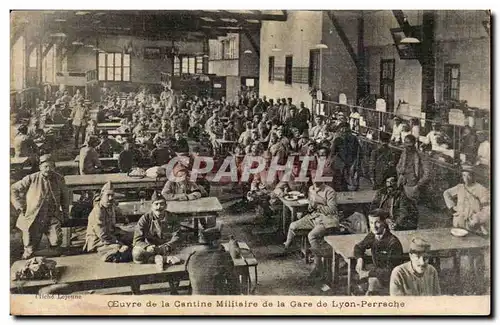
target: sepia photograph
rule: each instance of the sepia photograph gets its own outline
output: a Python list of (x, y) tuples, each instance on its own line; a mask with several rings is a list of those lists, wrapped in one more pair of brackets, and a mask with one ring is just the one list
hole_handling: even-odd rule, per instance
[(490, 169), (491, 91), (491, 10), (18, 10), (10, 9), (10, 315), (489, 315), (491, 311)]

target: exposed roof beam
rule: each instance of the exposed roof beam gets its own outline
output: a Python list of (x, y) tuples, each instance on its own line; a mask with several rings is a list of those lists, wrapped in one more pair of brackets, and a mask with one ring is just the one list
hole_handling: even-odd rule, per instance
[(52, 42), (51, 40), (50, 42), (46, 47), (42, 54), (42, 58), (45, 58), (48, 53), (52, 48), (54, 44), (53, 40)]
[(283, 12), (283, 15), (263, 14), (246, 14), (242, 13), (224, 12), (210, 12), (199, 10), (194, 10), (192, 13), (197, 16), (214, 17), (219, 19), (222, 18), (233, 18), (239, 20), (253, 19), (262, 20), (283, 21), (287, 21), (287, 16), (285, 12)]
[[(247, 37), (253, 48), (258, 57), (260, 57), (260, 48), (256, 41), (254, 40), (252, 36), (248, 30), (244, 29), (243, 32), (246, 37)], [(241, 52), (241, 49), (240, 50)]]
[(332, 10), (326, 12), (330, 19), (336, 30), (338, 35), (343, 43), (350, 56), (353, 61), (357, 68), (358, 66), (358, 59), (353, 47), (352, 47), (348, 38), (342, 27), (336, 18)]
[(411, 32), (411, 26), (407, 20), (405, 15), (402, 10), (392, 10), (393, 14), (396, 19), (398, 23), (398, 24), (403, 31), (405, 35), (406, 36), (410, 36)]

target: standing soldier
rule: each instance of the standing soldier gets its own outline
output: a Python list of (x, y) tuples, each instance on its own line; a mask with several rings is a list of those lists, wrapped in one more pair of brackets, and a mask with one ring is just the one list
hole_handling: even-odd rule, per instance
[(31, 257), (38, 246), (43, 234), (46, 234), (49, 240), (51, 248), (57, 248), (61, 243), (62, 238), (61, 225), (61, 221), (68, 216), (69, 204), (68, 191), (63, 177), (55, 172), (55, 164), (50, 155), (44, 155), (40, 157), (40, 171), (27, 176), (12, 185), (11, 190), (12, 203), (19, 214), (16, 226), (22, 231), (22, 236), (24, 247), (23, 259), (27, 259)]
[(81, 133), (81, 138), (83, 143), (85, 140), (85, 132), (87, 123), (88, 115), (89, 114), (86, 106), (83, 106), (84, 102), (83, 98), (78, 100), (78, 104), (74, 107), (71, 113), (72, 124), (74, 128), (74, 137), (75, 141), (74, 148), (78, 148), (79, 138)]

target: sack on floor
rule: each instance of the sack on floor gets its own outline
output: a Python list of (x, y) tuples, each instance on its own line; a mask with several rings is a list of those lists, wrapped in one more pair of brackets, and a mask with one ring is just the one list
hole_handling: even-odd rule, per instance
[(16, 272), (16, 280), (32, 280), (51, 279), (54, 277), (57, 263), (56, 261), (47, 259), (44, 257), (35, 257), (26, 261)]

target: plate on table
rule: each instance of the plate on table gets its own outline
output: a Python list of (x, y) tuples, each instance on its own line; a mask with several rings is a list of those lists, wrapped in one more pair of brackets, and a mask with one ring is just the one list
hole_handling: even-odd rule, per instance
[(452, 228), (450, 232), (451, 232), (452, 235), (458, 237), (462, 237), (466, 236), (469, 232), (465, 229), (461, 228)]
[(294, 195), (288, 195), (290, 194), (284, 196), (285, 201), (286, 200), (291, 201), (296, 201), (298, 200), (298, 196)]
[(304, 194), (298, 191), (290, 191), (292, 192), (288, 192), (287, 195), (300, 197), (304, 197)]

